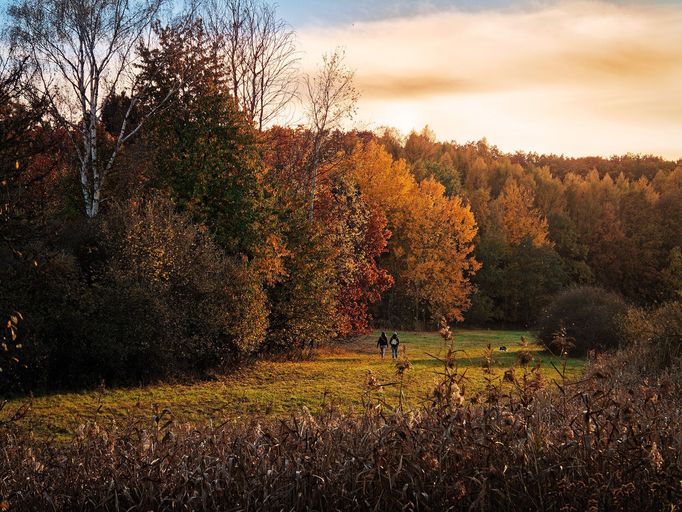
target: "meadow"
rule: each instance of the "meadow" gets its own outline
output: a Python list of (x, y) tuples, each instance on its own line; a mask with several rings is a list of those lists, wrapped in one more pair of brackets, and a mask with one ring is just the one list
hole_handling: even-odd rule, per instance
[[(679, 372), (659, 372), (659, 377), (649, 379), (642, 363), (653, 361), (655, 353), (637, 348), (595, 358), (588, 366), (579, 360), (564, 360), (567, 374), (581, 378), (552, 380), (555, 362), (537, 346), (519, 348), (510, 342), (522, 332), (494, 331), (456, 331), (454, 354), (434, 334), (420, 333), (402, 335), (412, 365), (378, 360), (372, 334), (341, 348), (320, 351), (314, 359), (300, 362), (260, 361), (227, 380), (180, 386), (157, 386), (35, 398), (33, 412), (21, 421), (0, 422), (0, 510), (200, 510), (204, 511), (363, 510), (675, 510), (682, 499), (680, 456), (682, 448)], [(404, 369), (406, 400), (417, 404), (436, 376), (439, 361), (446, 364), (428, 400), (417, 408), (396, 408), (396, 387), (375, 384), (400, 381), (400, 368)], [(60, 427), (64, 432), (49, 438), (26, 431), (26, 420), (42, 426), (47, 434)], [(506, 344), (508, 353), (493, 352), (497, 360), (485, 371), (483, 360), (490, 362), (487, 344)], [(62, 418), (72, 415), (82, 423), (72, 434)], [(366, 399), (351, 415), (330, 401), (351, 406)], [(122, 416), (118, 420), (90, 422), (96, 409), (98, 416)], [(516, 367), (524, 351), (532, 358), (525, 369)], [(491, 380), (496, 385), (477, 395)], [(319, 413), (300, 408), (307, 403)]]
[[(260, 418), (286, 417), (305, 408), (315, 414), (331, 403), (343, 410), (350, 410), (361, 406), (370, 375), (379, 385), (380, 398), (389, 408), (398, 406), (400, 388), (389, 350), (384, 360), (380, 359), (376, 345), (378, 331), (347, 343), (319, 349), (305, 360), (259, 360), (226, 376), (216, 374), (210, 381), (165, 383), (141, 387), (109, 389), (103, 386), (96, 390), (53, 394), (12, 400), (7, 406), (12, 409), (30, 402), (31, 411), (21, 422), (41, 437), (67, 439), (82, 424), (94, 421), (107, 424), (111, 419), (123, 420), (127, 417), (147, 417), (165, 410), (170, 412), (178, 423), (204, 424)], [(541, 372), (548, 382), (561, 378), (553, 364), (560, 369), (563, 362), (534, 342), (528, 332), (495, 330), (456, 330), (453, 337), (457, 363), (464, 375), (462, 383), (464, 397), (470, 397), (482, 391), (488, 383), (501, 384), (505, 369), (518, 365), (521, 336), (531, 341), (528, 350), (534, 359), (530, 366), (540, 363)], [(404, 372), (403, 390), (405, 407), (418, 407), (432, 388), (442, 369), (447, 347), (438, 333), (413, 332), (401, 334), (400, 358), (409, 360), (411, 367)], [(583, 359), (569, 358), (566, 363), (566, 377), (579, 377), (584, 365)], [(488, 343), (493, 350), (492, 374), (485, 374), (482, 365)], [(499, 352), (500, 346), (507, 346), (507, 352)]]

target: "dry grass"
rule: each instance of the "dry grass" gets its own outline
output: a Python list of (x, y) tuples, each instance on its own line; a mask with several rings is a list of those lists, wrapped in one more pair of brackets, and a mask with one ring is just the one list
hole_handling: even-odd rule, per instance
[[(329, 405), (320, 414), (300, 413), (286, 419), (196, 427), (175, 421), (169, 411), (157, 411), (152, 419), (84, 425), (74, 440), (61, 445), (35, 439), (11, 424), (3, 426), (0, 468), (0, 495), (10, 510), (582, 510), (672, 510), (682, 501), (680, 453), (682, 446), (682, 412), (679, 383), (668, 377), (647, 380), (631, 369), (626, 358), (597, 361), (582, 380), (549, 382), (536, 367), (517, 367), (506, 372), (489, 366), (485, 374), (489, 384), (477, 394), (462, 393), (466, 367), (460, 367), (454, 350), (440, 356), (440, 376), (427, 401), (417, 408), (401, 409), (382, 394), (382, 383), (371, 375), (365, 384), (364, 403), (358, 414), (348, 415)], [(403, 359), (394, 369), (393, 381), (402, 382), (413, 368)]]

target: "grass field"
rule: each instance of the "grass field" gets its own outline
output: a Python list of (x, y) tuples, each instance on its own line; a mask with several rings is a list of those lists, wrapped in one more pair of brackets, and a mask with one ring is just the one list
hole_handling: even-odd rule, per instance
[[(187, 384), (164, 384), (142, 387), (47, 395), (34, 398), (31, 413), (23, 421), (41, 436), (67, 437), (81, 423), (95, 419), (105, 420), (133, 415), (151, 416), (153, 409), (169, 409), (177, 420), (183, 422), (222, 421), (246, 417), (283, 416), (304, 406), (313, 411), (319, 410), (324, 403), (333, 402), (344, 408), (361, 404), (369, 371), (382, 383), (395, 382), (395, 368), (388, 353), (383, 362), (378, 355), (376, 346), (377, 332), (340, 347), (321, 350), (312, 360), (299, 362), (287, 361), (259, 361), (228, 376), (210, 381)], [(500, 380), (505, 369), (516, 364), (520, 338), (529, 334), (521, 331), (458, 330), (453, 333), (459, 367), (467, 370), (465, 382), (465, 396), (481, 390), (485, 386), (484, 373), (481, 367), (485, 347), (489, 342), (495, 350), (495, 375)], [(432, 387), (443, 364), (434, 358), (445, 355), (446, 349), (438, 333), (401, 333), (401, 349), (412, 364), (405, 377), (405, 395), (410, 404), (416, 405)], [(530, 345), (535, 359), (542, 362), (542, 370), (547, 379), (560, 378), (550, 362), (559, 366), (559, 361), (536, 345)], [(581, 359), (568, 359), (567, 372), (572, 377), (579, 376), (584, 364)], [(385, 386), (384, 393), (386, 402), (397, 404), (398, 386)], [(18, 399), (9, 404), (10, 408), (18, 406), (27, 399)], [(500, 345), (508, 346), (508, 353), (498, 352)]]

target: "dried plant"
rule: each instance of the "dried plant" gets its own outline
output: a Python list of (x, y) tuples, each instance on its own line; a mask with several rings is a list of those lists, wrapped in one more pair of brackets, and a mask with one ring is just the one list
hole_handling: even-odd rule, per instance
[[(538, 385), (536, 368), (508, 370), (505, 379), (511, 383), (492, 400), (464, 399), (466, 375), (459, 367), (452, 348), (441, 360), (444, 367), (430, 396), (419, 408), (389, 412), (382, 406), (367, 407), (355, 415), (330, 407), (315, 415), (305, 410), (285, 421), (235, 423), (228, 421), (220, 425), (193, 426), (177, 423), (168, 411), (156, 409), (151, 422), (133, 418), (104, 424), (84, 423), (71, 441), (58, 443), (37, 438), (16, 422), (0, 427), (0, 505), (11, 510), (566, 510), (673, 510), (682, 499), (680, 455), (682, 448), (681, 386), (674, 378), (640, 374), (630, 357), (601, 358), (590, 366), (581, 381), (566, 381), (557, 392)], [(367, 387), (381, 386), (370, 374)], [(410, 366), (401, 362), (398, 371), (404, 374)]]
[(517, 357), (518, 363), (522, 366), (526, 366), (533, 361), (533, 357), (529, 349), (529, 345), (528, 341), (525, 336), (521, 336), (520, 340), (519, 345), (521, 349), (517, 353)]
[(398, 410), (402, 411), (403, 410), (405, 395), (404, 397), (405, 381), (405, 375), (406, 371), (410, 369), (412, 365), (407, 355), (405, 347), (403, 345), (400, 357), (396, 360), (395, 365), (395, 369), (399, 384), (399, 395)]
[(441, 316), (439, 323), (439, 333), (445, 343), (451, 342), (452, 337), (452, 333), (446, 318)]
[(484, 350), (484, 353), (482, 363), (482, 368), (484, 369), (484, 373), (488, 374), (492, 373), (493, 368), (494, 364), (494, 352), (492, 348), (489, 342)]

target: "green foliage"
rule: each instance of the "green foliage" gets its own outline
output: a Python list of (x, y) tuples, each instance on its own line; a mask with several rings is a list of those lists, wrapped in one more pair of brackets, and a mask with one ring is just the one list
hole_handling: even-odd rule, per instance
[(454, 168), (451, 162), (446, 159), (443, 161), (424, 161), (420, 160), (411, 166), (411, 171), (418, 181), (431, 178), (438, 181), (445, 186), (445, 192), (448, 197), (456, 196), (461, 194), (462, 190), (461, 176), (458, 170)]
[(538, 311), (548, 304), (552, 296), (564, 287), (568, 281), (561, 259), (551, 246), (535, 246), (531, 238), (526, 238), (517, 246), (511, 246), (500, 236), (489, 234), (481, 237), (476, 250), (476, 257), (485, 263), (473, 280), (480, 291), (474, 295), (472, 309), (468, 316), (470, 322), (485, 323), (495, 321), (509, 323), (521, 323), (527, 327), (534, 321)]
[(334, 262), (337, 252), (331, 236), (322, 229), (319, 224), (309, 222), (304, 208), (290, 210), (288, 217), (286, 236), (287, 255), (283, 258), (286, 275), (269, 290), (271, 310), (266, 346), (269, 351), (298, 353), (315, 345), (329, 342), (336, 336), (338, 283)]
[(620, 318), (626, 311), (626, 304), (620, 296), (597, 287), (580, 286), (567, 289), (557, 294), (538, 320), (537, 324), (538, 336), (546, 346), (551, 346), (559, 335), (570, 340), (574, 345), (571, 354), (583, 355), (593, 349), (602, 350), (618, 348), (621, 344)]
[(275, 230), (271, 201), (261, 181), (262, 166), (256, 141), (256, 133), (245, 115), (236, 106), (228, 91), (218, 55), (218, 43), (208, 37), (198, 22), (181, 30), (173, 28), (158, 29), (159, 48), (142, 49), (142, 79), (147, 82), (153, 102), (170, 95), (169, 107), (155, 117), (148, 130), (148, 142), (153, 149), (156, 176), (151, 185), (169, 191), (177, 206), (190, 213), (195, 221), (207, 226), (220, 246), (230, 255), (243, 254), (252, 259), (262, 254), (264, 242)]

